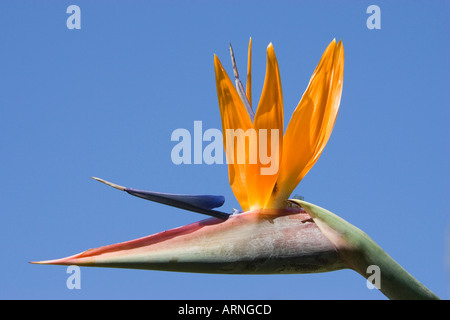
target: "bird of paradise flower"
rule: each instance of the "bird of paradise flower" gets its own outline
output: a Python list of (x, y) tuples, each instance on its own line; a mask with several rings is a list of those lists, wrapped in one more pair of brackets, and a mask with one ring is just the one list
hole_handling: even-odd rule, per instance
[[(267, 130), (269, 149), (277, 153), (280, 164), (278, 172), (271, 175), (261, 174), (261, 170), (264, 165), (259, 160), (257, 164), (245, 163), (235, 163), (229, 164), (229, 174), (230, 184), (236, 197), (244, 211), (268, 208), (282, 208), (286, 206), (286, 201), (297, 185), (316, 162), (329, 139), (337, 116), (342, 92), (344, 65), (344, 50), (341, 40), (337, 44), (334, 39), (326, 49), (311, 79), (309, 84), (288, 125), (284, 136), (279, 134), (275, 145), (270, 133), (283, 131), (284, 122), (282, 89), (279, 69), (273, 45), (269, 44), (267, 51), (267, 66), (264, 85), (257, 109), (254, 116), (251, 107), (251, 39), (249, 45), (247, 84), (245, 94), (235, 67), (236, 90), (217, 57), (214, 58), (218, 98), (222, 119), (222, 126), (224, 133), (229, 129), (240, 129), (245, 130), (254, 129), (257, 135), (263, 130)], [(250, 155), (250, 147), (247, 143), (245, 154)], [(226, 147), (229, 141), (223, 141)], [(237, 154), (239, 150), (234, 150), (233, 154)]]
[[(218, 57), (214, 55), (215, 77), (223, 132), (241, 130), (245, 132), (252, 131), (257, 137), (265, 133), (267, 146), (259, 145), (259, 139), (250, 139), (239, 148), (239, 144), (230, 143), (234, 136), (224, 135), (224, 145), (228, 161), (229, 183), (244, 212), (230, 214), (216, 210), (225, 200), (222, 196), (169, 194), (128, 188), (98, 178), (94, 179), (138, 197), (176, 207), (212, 216), (208, 219), (138, 239), (88, 250), (65, 258), (32, 263), (44, 264), (143, 269), (188, 272), (244, 274), (318, 273), (350, 268), (368, 278), (367, 267), (377, 265), (380, 269), (381, 285), (378, 289), (388, 297), (395, 299), (437, 299), (438, 297), (408, 273), (362, 231), (331, 212), (307, 202), (288, 198), (299, 183), (317, 161), (329, 139), (338, 113), (342, 92), (344, 68), (344, 51), (342, 41), (332, 41), (327, 47), (283, 135), (283, 100), (279, 68), (272, 43), (267, 47), (267, 64), (264, 85), (256, 111), (253, 113), (251, 86), (251, 52), (252, 42), (250, 38), (248, 54), (247, 76), (245, 89), (240, 79), (232, 49), (230, 44), (235, 86), (225, 71)], [(265, 163), (260, 159), (250, 161), (253, 152), (262, 146), (276, 156), (279, 166), (275, 172), (264, 174)], [(235, 156), (242, 156), (245, 161), (233, 161)]]

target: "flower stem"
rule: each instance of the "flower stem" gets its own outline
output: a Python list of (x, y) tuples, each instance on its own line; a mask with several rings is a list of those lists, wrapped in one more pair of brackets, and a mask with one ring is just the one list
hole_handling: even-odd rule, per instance
[(429, 299), (439, 299), (439, 297), (432, 292), (405, 270), (364, 232), (331, 212), (315, 205), (301, 200), (289, 200), (305, 209), (324, 234), (335, 246), (342, 258), (348, 265), (348, 267), (356, 271), (367, 279), (373, 274), (367, 271), (370, 266), (377, 266), (380, 271), (380, 277), (379, 290), (390, 299), (399, 299), (403, 300), (410, 299), (422, 300)]

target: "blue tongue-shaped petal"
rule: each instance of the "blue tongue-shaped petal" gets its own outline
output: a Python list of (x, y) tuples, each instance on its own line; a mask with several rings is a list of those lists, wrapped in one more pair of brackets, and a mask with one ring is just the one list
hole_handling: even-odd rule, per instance
[(222, 206), (225, 200), (223, 196), (207, 195), (189, 195), (175, 194), (163, 193), (148, 191), (139, 190), (130, 188), (126, 188), (124, 191), (128, 192), (129, 194), (149, 200), (162, 203), (168, 205), (180, 206), (181, 208), (185, 208), (185, 206), (196, 208), (200, 208), (210, 210)]
[(91, 178), (115, 188), (126, 192), (132, 195), (148, 200), (179, 208), (195, 212), (204, 214), (222, 219), (227, 219), (230, 214), (218, 211), (212, 209), (222, 206), (225, 200), (224, 196), (206, 195), (192, 195), (174, 194), (154, 192), (134, 189), (121, 186), (96, 177)]

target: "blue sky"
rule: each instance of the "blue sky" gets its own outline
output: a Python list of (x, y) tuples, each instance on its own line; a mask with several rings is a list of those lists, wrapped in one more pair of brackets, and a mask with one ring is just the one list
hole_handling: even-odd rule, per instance
[[(227, 198), (223, 209), (229, 211), (238, 205), (229, 185), (226, 165), (174, 165), (170, 156), (175, 143), (169, 139), (176, 128), (193, 130), (194, 120), (202, 121), (204, 130), (221, 126), (214, 78), (213, 53), (217, 54), (231, 75), (228, 42), (233, 44), (238, 66), (245, 71), (248, 39), (253, 38), (253, 100), (258, 101), (264, 79), (267, 44), (273, 43), (280, 67), (287, 124), (326, 46), (334, 38), (343, 40), (346, 55), (343, 93), (340, 110), (332, 136), (320, 159), (296, 189), (308, 201), (329, 209), (365, 231), (398, 262), (414, 276), (442, 298), (449, 298), (449, 184), (448, 151), (449, 87), (448, 1), (278, 1), (130, 1), (13, 1), (0, 3), (0, 84), (1, 216), (0, 299), (386, 299), (379, 291), (367, 289), (364, 277), (350, 270), (310, 275), (233, 276), (96, 268), (81, 268), (81, 290), (68, 290), (66, 267), (30, 265), (28, 261), (60, 258), (91, 248), (133, 239), (201, 220), (203, 216), (135, 198), (94, 181), (89, 176), (96, 176), (130, 187), (164, 192), (222, 194)], [(81, 30), (68, 30), (66, 9), (71, 3), (81, 7)], [(381, 30), (368, 30), (366, 8), (373, 3), (381, 8)]]

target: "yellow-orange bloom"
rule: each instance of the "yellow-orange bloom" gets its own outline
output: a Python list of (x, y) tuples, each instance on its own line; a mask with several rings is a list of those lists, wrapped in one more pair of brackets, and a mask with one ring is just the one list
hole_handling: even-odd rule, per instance
[[(342, 42), (333, 40), (328, 46), (313, 74), (309, 84), (290, 120), (286, 131), (283, 136), (283, 102), (280, 75), (273, 45), (269, 44), (267, 51), (267, 63), (265, 80), (260, 100), (253, 121), (248, 113), (243, 100), (225, 71), (217, 56), (214, 56), (215, 72), (218, 98), (221, 115), (225, 150), (227, 155), (230, 185), (244, 211), (268, 208), (281, 208), (285, 206), (285, 202), (298, 184), (319, 158), (331, 134), (339, 108), (342, 90), (344, 65), (344, 53)], [(279, 163), (279, 168), (274, 172), (265, 175), (262, 170), (268, 165), (259, 157), (253, 155), (263, 147), (267, 148), (266, 153), (273, 155)], [(240, 130), (247, 133), (250, 128), (256, 139), (251, 140), (251, 134), (246, 135), (245, 149), (239, 149), (239, 143), (231, 143), (234, 136), (227, 136), (227, 130)], [(251, 39), (249, 46), (246, 97), (251, 106)], [(244, 161), (233, 161), (239, 152), (244, 152)], [(265, 134), (267, 146), (260, 145), (260, 134)]]

